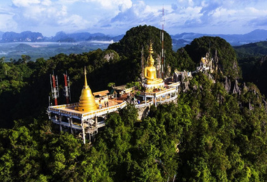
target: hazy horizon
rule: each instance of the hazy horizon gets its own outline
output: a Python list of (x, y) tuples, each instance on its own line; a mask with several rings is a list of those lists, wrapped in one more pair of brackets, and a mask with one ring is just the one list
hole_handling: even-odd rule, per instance
[[(255, 29), (248, 32), (242, 33), (234, 33), (232, 34), (230, 33), (226, 34), (228, 33), (207, 33), (191, 32), (184, 32), (169, 34), (172, 35), (187, 33), (202, 34), (217, 35), (219, 34), (224, 35), (232, 35), (236, 34), (237, 35), (247, 34), (256, 30), (263, 30), (267, 31), (267, 29)], [(128, 31), (127, 29), (124, 33), (118, 34), (106, 34), (102, 32), (97, 32), (81, 31), (67, 32), (63, 31), (59, 31), (59, 32), (63, 32), (67, 34), (78, 33), (82, 33), (86, 32), (91, 34), (98, 33), (103, 33), (105, 35), (112, 36), (116, 37), (115, 36), (123, 35)], [(55, 32), (55, 34), (48, 36), (44, 35), (43, 32), (37, 32), (40, 33), (44, 36), (47, 37), (51, 37), (55, 36), (58, 32)], [(24, 31), (19, 32), (11, 31), (5, 31), (7, 32), (11, 32), (20, 33), (28, 31), (33, 32), (35, 32), (30, 30), (26, 30)], [(130, 27), (129, 29), (131, 29)], [(167, 32), (168, 34), (168, 31)]]

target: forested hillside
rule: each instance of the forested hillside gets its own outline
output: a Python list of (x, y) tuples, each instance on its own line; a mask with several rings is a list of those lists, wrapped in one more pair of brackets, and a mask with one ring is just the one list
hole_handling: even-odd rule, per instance
[(264, 95), (267, 96), (267, 86), (266, 82), (267, 78), (266, 74), (267, 66), (267, 56), (266, 58), (267, 52), (267, 44), (266, 40), (261, 42), (253, 43), (241, 46), (234, 47), (235, 51), (236, 51), (239, 64), (240, 65), (242, 69), (242, 73), (244, 81), (248, 82), (252, 82), (256, 84)]
[[(189, 91), (185, 93), (180, 92), (177, 103), (166, 104), (151, 108), (148, 117), (137, 123), (137, 111), (131, 104), (117, 113), (110, 113), (106, 121), (106, 127), (96, 135), (95, 141), (91, 145), (87, 144), (83, 145), (82, 140), (68, 133), (58, 133), (53, 129), (52, 124), (47, 118), (46, 113), (50, 91), (49, 74), (55, 73), (59, 77), (60, 93), (59, 104), (65, 104), (65, 99), (62, 94), (63, 86), (63, 74), (67, 71), (71, 79), (72, 102), (77, 102), (79, 98), (83, 84), (82, 68), (86, 66), (88, 73), (88, 83), (93, 92), (106, 89), (109, 82), (113, 82), (117, 85), (137, 80), (140, 74), (140, 57), (142, 45), (145, 47), (150, 40), (154, 41), (155, 49), (155, 56), (160, 48), (159, 37), (159, 29), (147, 26), (140, 26), (129, 30), (121, 42), (111, 45), (108, 50), (103, 51), (99, 49), (88, 53), (66, 55), (60, 54), (47, 60), (39, 59), (35, 62), (28, 61), (28, 57), (23, 55), (21, 59), (8, 63), (0, 61), (0, 110), (1, 114), (0, 145), (0, 181), (147, 181), (267, 181), (267, 125), (267, 104), (256, 85), (249, 83), (245, 85), (240, 81), (241, 94), (229, 94), (224, 87), (223, 80), (225, 76), (236, 79), (241, 77), (233, 48), (221, 38), (204, 37), (194, 40), (191, 45), (172, 53), (171, 40), (166, 42), (166, 47), (169, 58), (168, 64), (172, 65), (172, 70), (193, 70), (200, 60), (210, 48), (211, 56), (217, 51), (222, 72), (214, 75), (213, 79), (202, 73), (195, 74), (189, 82)], [(143, 32), (146, 36), (138, 36), (138, 32)]]
[(237, 63), (236, 55), (234, 50), (230, 44), (223, 39), (219, 37), (209, 37), (205, 36), (205, 37), (198, 38), (193, 40), (190, 45), (186, 45), (184, 49), (185, 49), (193, 61), (197, 64), (199, 64), (200, 60), (201, 57), (205, 57), (206, 53), (210, 52), (210, 57), (214, 57), (217, 51), (217, 55), (219, 62), (219, 67), (223, 74), (223, 75), (228, 76), (233, 79), (237, 79), (241, 77), (241, 73)]
[(259, 57), (263, 56), (267, 54), (267, 41), (261, 41), (263, 42), (252, 43), (240, 46), (238, 46), (234, 47), (235, 51), (237, 52), (237, 56), (240, 58), (255, 57), (255, 56)]
[[(140, 65), (141, 53), (142, 47), (144, 50), (144, 57), (147, 58), (148, 52), (149, 42), (151, 41), (153, 42), (154, 58), (156, 58), (160, 56), (162, 45), (160, 41), (160, 32), (161, 30), (152, 26), (148, 26), (144, 25), (145, 26), (138, 26), (133, 28), (126, 32), (126, 35), (117, 43), (110, 44), (108, 48), (114, 50), (119, 53), (122, 59), (126, 59), (130, 62), (137, 62), (139, 65), (139, 67), (134, 67), (131, 69), (137, 69), (136, 72), (140, 73)], [(164, 45), (166, 61), (166, 65), (170, 65), (172, 67), (172, 71), (174, 71), (174, 68), (187, 69), (193, 69), (193, 64), (190, 60), (189, 62), (181, 65), (177, 60), (179, 60), (180, 55), (172, 50), (172, 40), (170, 36), (167, 32), (164, 32)]]
[[(1, 127), (11, 127), (13, 124), (13, 120), (16, 120), (28, 118), (44, 117), (48, 104), (48, 97), (50, 93), (50, 84), (49, 75), (54, 72), (59, 78), (60, 95), (59, 102), (61, 104), (65, 103), (65, 99), (63, 95), (63, 89), (64, 83), (62, 74), (67, 72), (71, 79), (72, 102), (77, 102), (83, 85), (82, 79), (83, 67), (86, 66), (88, 71), (88, 82), (93, 92), (106, 89), (109, 82), (114, 82), (117, 84), (124, 84), (135, 79), (136, 74), (132, 72), (131, 67), (135, 67), (135, 65), (120, 59), (119, 55), (114, 51), (111, 50), (103, 51), (99, 49), (98, 50), (78, 55), (73, 54), (68, 56), (64, 54), (60, 54), (47, 60), (39, 59), (35, 62), (33, 62), (21, 59), (17, 61), (8, 63), (0, 62), (0, 69), (1, 70), (0, 79), (0, 110), (4, 113), (0, 119), (1, 121)], [(105, 59), (104, 56), (111, 54), (112, 56), (109, 60)]]
[[(213, 84), (204, 74), (199, 74), (191, 82), (191, 87), (197, 85), (198, 89), (180, 95), (178, 105), (172, 104), (152, 108), (149, 116), (140, 123), (136, 123), (137, 111), (133, 106), (129, 106), (118, 114), (114, 113), (109, 115), (104, 131), (100, 132), (92, 146), (82, 145), (80, 140), (67, 133), (54, 135), (49, 124), (36, 122), (27, 127), (18, 125), (11, 130), (1, 130), (1, 141), (0, 148), (1, 160), (0, 167), (1, 171), (0, 178), (9, 181), (25, 180), (74, 181), (163, 181), (176, 179), (178, 181), (266, 181), (267, 177), (266, 165), (267, 161), (266, 147), (266, 121), (267, 117), (260, 93), (255, 91), (255, 85), (250, 85), (240, 96), (227, 94), (220, 82)], [(253, 105), (253, 110), (249, 110), (247, 105), (250, 100)]]
[[(68, 73), (71, 79), (72, 102), (77, 102), (82, 86), (81, 78), (83, 66), (87, 66), (88, 74), (88, 82), (93, 92), (106, 89), (109, 82), (113, 82), (117, 85), (139, 80), (141, 71), (140, 62), (142, 45), (144, 46), (145, 54), (147, 54), (147, 47), (150, 40), (154, 42), (153, 48), (155, 49), (154, 57), (160, 52), (159, 29), (149, 26), (139, 26), (128, 31), (126, 35), (119, 44), (115, 43), (107, 50), (103, 51), (99, 49), (91, 52), (80, 54), (73, 54), (67, 55), (63, 54), (59, 54), (47, 60), (41, 58), (34, 62), (30, 61), (30, 56), (22, 55), (20, 59), (9, 62), (4, 62), (4, 58), (1, 59), (0, 66), (0, 110), (5, 113), (1, 119), (0, 126), (9, 128), (13, 126), (13, 120), (29, 118), (33, 119), (40, 116), (44, 116), (48, 103), (48, 97), (50, 93), (50, 84), (49, 75), (54, 72), (59, 77), (60, 93), (59, 103), (66, 103), (63, 94), (63, 73)], [(172, 66), (172, 72), (176, 67), (180, 70), (194, 69), (195, 65), (187, 54), (173, 52), (171, 46), (171, 40), (167, 33), (164, 38), (166, 38), (165, 45), (167, 52), (166, 62)], [(138, 37), (136, 34), (138, 31), (145, 34), (147, 36), (142, 36)], [(130, 35), (136, 35), (137, 37), (132, 38)], [(117, 51), (111, 50), (112, 47)], [(110, 59), (104, 57), (107, 55)], [(179, 58), (185, 57), (184, 60)], [(188, 59), (190, 61), (184, 61)]]

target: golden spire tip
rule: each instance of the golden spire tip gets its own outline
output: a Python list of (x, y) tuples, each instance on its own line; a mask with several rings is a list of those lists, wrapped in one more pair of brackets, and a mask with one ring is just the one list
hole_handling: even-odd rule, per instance
[(84, 74), (85, 80), (84, 78), (85, 82), (84, 86), (87, 87), (88, 86), (87, 82), (86, 73), (87, 75), (86, 70), (86, 66), (84, 66)]
[(86, 66), (84, 66), (84, 74), (86, 75), (87, 74), (86, 71)]

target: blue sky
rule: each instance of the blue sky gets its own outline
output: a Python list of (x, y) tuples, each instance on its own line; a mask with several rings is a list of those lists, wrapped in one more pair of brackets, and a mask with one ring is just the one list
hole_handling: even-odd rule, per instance
[(1, 0), (0, 5), (0, 31), (12, 31), (19, 32), (28, 30), (40, 32), (46, 36), (53, 36), (57, 31), (74, 32), (79, 32), (86, 31), (91, 33), (100, 32), (111, 35), (123, 34), (132, 27), (145, 24), (155, 26), (161, 29), (162, 19), (162, 8), (164, 5), (165, 13), (165, 30), (171, 34), (187, 32), (220, 34), (240, 34), (247, 33), (255, 29), (267, 29), (267, 0), (164, 0), (160, 1), (156, 0), (145, 0), (141, 1), (137, 0)]

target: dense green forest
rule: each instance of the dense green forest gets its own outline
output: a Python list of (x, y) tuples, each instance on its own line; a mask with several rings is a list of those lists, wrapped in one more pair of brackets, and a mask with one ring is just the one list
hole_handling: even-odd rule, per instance
[[(106, 122), (106, 127), (97, 137), (93, 146), (83, 145), (80, 140), (67, 133), (55, 134), (48, 123), (41, 123), (37, 121), (27, 126), (18, 124), (11, 130), (2, 130), (1, 135), (0, 154), (1, 152), (0, 177), (6, 181), (26, 180), (55, 181), (164, 181), (174, 178), (178, 181), (263, 181), (267, 180), (266, 161), (267, 163), (266, 144), (267, 137), (266, 130), (266, 121), (267, 117), (259, 91), (254, 92), (256, 85), (250, 85), (240, 96), (227, 94), (220, 82), (213, 84), (204, 74), (198, 74), (191, 82), (191, 86), (197, 85), (200, 89), (181, 94), (179, 98), (178, 105), (172, 104), (152, 108), (149, 116), (140, 123), (136, 121), (137, 110), (130, 105), (125, 109), (121, 110), (119, 114), (115, 113), (110, 114)], [(247, 105), (250, 100), (254, 106), (253, 110), (249, 110)]]
[(265, 71), (267, 70), (267, 56), (266, 58), (267, 52), (267, 41), (262, 41), (262, 42), (247, 44), (248, 45), (238, 46), (234, 47), (235, 50), (237, 54), (238, 63), (242, 69), (242, 74), (244, 81), (248, 82), (252, 82), (256, 84), (264, 95), (267, 96), (267, 83), (266, 85), (267, 76)]
[(237, 57), (242, 58), (252, 57), (256, 56), (261, 57), (266, 55), (267, 53), (267, 41), (260, 41), (262, 42), (252, 43), (240, 46), (235, 46), (234, 48), (237, 54)]
[[(88, 83), (93, 91), (103, 90), (107, 88), (108, 83), (113, 82), (117, 85), (138, 80), (140, 75), (140, 59), (142, 46), (146, 47), (150, 39), (154, 42), (156, 57), (160, 49), (159, 29), (149, 26), (139, 26), (129, 30), (121, 41), (110, 46), (108, 50), (103, 51), (99, 49), (88, 53), (67, 55), (60, 54), (47, 60), (41, 58), (32, 63), (26, 55), (15, 61), (6, 63), (2, 57), (0, 64), (0, 110), (1, 114), (0, 123), (0, 181), (7, 181), (174, 181), (267, 181), (267, 136), (266, 132), (267, 110), (266, 101), (255, 84), (247, 83), (240, 94), (228, 94), (224, 88), (223, 81), (224, 76), (228, 76), (233, 79), (241, 78), (241, 74), (233, 48), (225, 40), (215, 37), (205, 37), (194, 40), (191, 45), (173, 52), (171, 48), (171, 42), (166, 41), (167, 56), (166, 61), (173, 69), (184, 70), (193, 70), (209, 49), (212, 57), (217, 50), (222, 72), (214, 76), (216, 83), (209, 79), (206, 74), (198, 73), (190, 80), (189, 91), (185, 93), (180, 93), (177, 103), (166, 104), (151, 108), (149, 115), (141, 122), (137, 122), (137, 111), (131, 104), (117, 113), (112, 113), (108, 116), (104, 130), (99, 132), (92, 145), (87, 144), (83, 145), (81, 140), (68, 133), (58, 133), (54, 131), (52, 123), (47, 119), (46, 112), (50, 91), (49, 74), (55, 73), (59, 78), (60, 92), (63, 88), (63, 74), (67, 71), (71, 79), (72, 102), (78, 101), (83, 84), (82, 73), (83, 65), (88, 69)], [(65, 100), (62, 93), (58, 103), (64, 104)], [(111, 55), (111, 59), (103, 58), (107, 55)], [(166, 40), (170, 39), (167, 33)]]
[(216, 50), (217, 51), (217, 55), (219, 62), (219, 68), (220, 66), (222, 73), (223, 71), (223, 75), (228, 76), (233, 79), (237, 79), (240, 78), (241, 74), (239, 67), (237, 65), (237, 61), (235, 52), (231, 45), (223, 39), (219, 37), (211, 37), (205, 36), (200, 38), (194, 39), (191, 43), (191, 44), (185, 46), (185, 48), (184, 48), (190, 56), (193, 61), (197, 64), (200, 62), (200, 58), (206, 56), (206, 52), (210, 52), (210, 57), (214, 58), (215, 54)]

